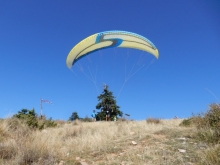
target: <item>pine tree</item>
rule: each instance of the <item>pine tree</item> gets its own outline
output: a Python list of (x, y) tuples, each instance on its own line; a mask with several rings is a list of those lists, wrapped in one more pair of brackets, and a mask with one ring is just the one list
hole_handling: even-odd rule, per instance
[(78, 113), (77, 112), (73, 112), (71, 116), (69, 117), (69, 121), (73, 121), (74, 120), (79, 119)]
[(113, 92), (112, 92), (108, 90), (108, 86), (106, 85), (105, 85), (103, 90), (102, 94), (101, 94), (97, 97), (99, 102), (96, 106), (96, 109), (102, 110), (101, 111), (97, 113), (97, 118), (103, 120), (107, 119), (106, 118), (106, 112), (109, 108), (112, 112), (110, 118), (112, 120), (114, 120), (114, 117), (118, 117), (118, 116), (122, 117), (123, 113), (119, 108), (120, 108), (116, 103), (115, 97), (113, 96)]

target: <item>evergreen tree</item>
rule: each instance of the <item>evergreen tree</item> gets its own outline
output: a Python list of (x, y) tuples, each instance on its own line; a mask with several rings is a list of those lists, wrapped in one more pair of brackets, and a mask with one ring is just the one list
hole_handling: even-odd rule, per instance
[(79, 117), (77, 112), (73, 112), (69, 119), (71, 121), (78, 119), (79, 119)]
[(96, 109), (102, 110), (101, 111), (97, 113), (97, 116), (98, 120), (105, 120), (106, 118), (106, 112), (109, 108), (112, 112), (111, 113), (110, 119), (113, 120), (115, 119), (113, 118), (118, 116), (122, 117), (123, 113), (119, 108), (120, 108), (116, 103), (115, 97), (113, 96), (113, 92), (112, 92), (108, 90), (108, 86), (106, 85), (105, 85), (103, 90), (102, 94), (101, 94), (97, 97), (99, 102), (96, 106)]

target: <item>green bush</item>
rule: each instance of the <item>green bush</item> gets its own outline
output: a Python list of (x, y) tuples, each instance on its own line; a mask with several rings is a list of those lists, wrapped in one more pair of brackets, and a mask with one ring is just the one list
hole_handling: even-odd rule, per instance
[(36, 114), (34, 109), (31, 110), (23, 109), (20, 111), (19, 110), (17, 115), (16, 113), (13, 117), (15, 117), (19, 119), (25, 123), (30, 127), (34, 128), (38, 128), (37, 114)]
[(187, 127), (192, 126), (193, 122), (193, 118), (187, 118), (189, 119), (185, 119), (178, 125)]
[(30, 127), (32, 128), (39, 129), (44, 129), (50, 127), (56, 127), (57, 125), (58, 124), (51, 119), (53, 118), (51, 118), (47, 120), (45, 116), (41, 116), (39, 119), (37, 116), (37, 114), (36, 114), (34, 109), (31, 110), (23, 109), (21, 111), (17, 111), (19, 112), (13, 116), (13, 118), (17, 118), (18, 119), (23, 123), (24, 123)]
[(40, 130), (50, 127), (56, 127), (57, 125), (57, 123), (56, 122), (51, 119), (53, 118), (51, 118), (48, 120), (47, 121), (44, 117), (44, 119), (38, 120), (38, 124), (39, 122), (38, 126), (39, 124), (38, 129), (40, 129)]

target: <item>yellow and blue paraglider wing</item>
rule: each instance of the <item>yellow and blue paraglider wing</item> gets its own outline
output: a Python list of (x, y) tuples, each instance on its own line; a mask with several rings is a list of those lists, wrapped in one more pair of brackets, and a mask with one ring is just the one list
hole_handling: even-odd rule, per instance
[(66, 60), (66, 64), (68, 68), (71, 68), (73, 64), (83, 56), (93, 52), (101, 49), (114, 47), (131, 48), (142, 50), (150, 53), (156, 57), (157, 59), (159, 56), (158, 49), (155, 47), (153, 43), (146, 38), (140, 35), (134, 33), (123, 31), (107, 31), (105, 32), (97, 33), (90, 36), (80, 42), (75, 46), (72, 49), (68, 55)]

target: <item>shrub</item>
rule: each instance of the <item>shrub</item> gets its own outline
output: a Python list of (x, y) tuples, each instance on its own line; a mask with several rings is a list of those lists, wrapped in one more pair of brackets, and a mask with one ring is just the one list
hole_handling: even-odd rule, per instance
[(212, 139), (214, 140), (214, 143), (219, 143), (220, 141), (220, 104), (219, 104), (213, 103), (215, 104), (210, 104), (209, 106), (209, 110), (205, 113), (202, 119), (202, 122), (199, 123), (201, 124), (196, 126), (199, 128), (208, 129), (211, 129), (213, 131), (213, 135)]
[(41, 130), (49, 127), (56, 127), (57, 125), (57, 123), (56, 122), (51, 119), (53, 118), (48, 119), (50, 120), (42, 119), (38, 121), (39, 125), (38, 123), (39, 126), (37, 127)]
[(211, 103), (210, 108), (207, 112), (204, 117), (208, 123), (209, 127), (216, 129), (219, 131), (220, 127), (220, 104), (212, 104)]
[(184, 119), (179, 125), (179, 126), (183, 126), (187, 127), (192, 126), (193, 122), (193, 118), (187, 118), (189, 119)]
[(196, 126), (198, 130), (197, 137), (199, 139), (207, 142), (216, 144), (220, 142), (220, 104), (219, 104), (214, 103), (209, 105), (209, 108), (206, 113), (201, 113), (196, 116), (193, 116), (191, 122)]
[[(41, 129), (39, 130), (44, 129), (48, 127), (56, 127), (57, 125), (57, 123), (56, 122), (51, 119), (53, 118), (51, 118), (47, 120), (46, 117), (47, 116), (41, 116), (39, 119), (37, 116), (37, 114), (36, 114), (34, 109), (31, 110), (23, 109), (20, 111), (19, 110), (17, 115), (16, 113), (13, 117), (13, 118), (17, 118), (18, 119), (23, 123), (24, 123), (30, 127), (32, 128)], [(16, 125), (15, 126), (16, 128)]]
[(196, 133), (196, 134), (195, 138), (201, 141), (203, 141), (207, 143), (214, 144), (218, 143), (219, 139), (217, 135), (216, 137), (215, 131), (211, 129), (205, 128), (200, 128)]
[(29, 127), (36, 128), (38, 127), (37, 116), (37, 114), (36, 114), (34, 109), (31, 110), (23, 109), (20, 111), (19, 110), (17, 115), (16, 113), (13, 117), (15, 117), (21, 120), (29, 126)]

